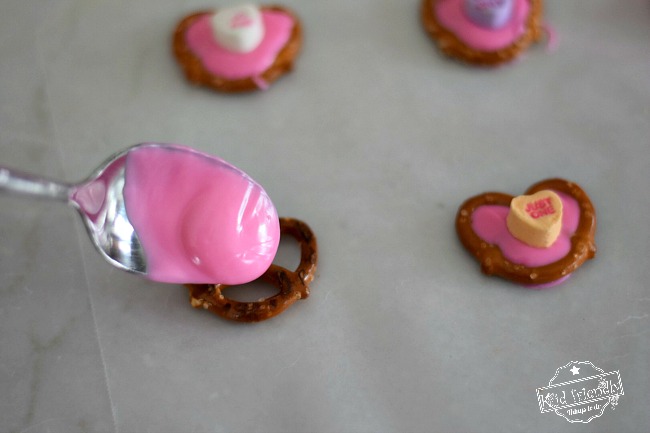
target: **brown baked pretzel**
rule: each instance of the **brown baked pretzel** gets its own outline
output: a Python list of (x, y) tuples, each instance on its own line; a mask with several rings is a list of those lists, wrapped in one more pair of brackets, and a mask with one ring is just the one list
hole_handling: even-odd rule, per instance
[(273, 263), (269, 268), (259, 279), (278, 288), (280, 292), (270, 297), (256, 302), (243, 302), (230, 299), (223, 295), (223, 290), (230, 286), (223, 284), (184, 284), (189, 290), (191, 305), (196, 308), (204, 308), (224, 318), (242, 322), (259, 322), (278, 315), (299, 299), (306, 299), (309, 295), (309, 289), (308, 284), (313, 280), (317, 265), (317, 243), (315, 235), (307, 224), (299, 220), (291, 218), (280, 218), (280, 234), (293, 236), (298, 242), (300, 246), (300, 263), (294, 272)]
[(230, 93), (243, 92), (257, 90), (264, 87), (260, 87), (261, 82), (268, 85), (275, 81), (282, 75), (292, 70), (294, 60), (302, 47), (302, 28), (299, 19), (295, 13), (285, 7), (276, 5), (261, 6), (261, 11), (272, 11), (281, 12), (292, 17), (294, 24), (289, 39), (277, 55), (272, 65), (257, 77), (249, 77), (238, 79), (229, 79), (215, 75), (206, 69), (199, 57), (195, 55), (186, 43), (185, 34), (189, 27), (201, 16), (214, 13), (214, 10), (194, 13), (182, 19), (178, 24), (174, 32), (172, 44), (173, 52), (178, 62), (181, 66), (188, 81), (198, 85), (203, 85), (218, 91)]
[(467, 200), (460, 207), (456, 217), (456, 230), (462, 244), (481, 264), (481, 271), (487, 275), (497, 275), (520, 284), (529, 285), (533, 284), (540, 285), (558, 280), (573, 272), (587, 260), (593, 258), (596, 252), (596, 247), (594, 239), (596, 227), (596, 220), (595, 209), (587, 194), (576, 183), (556, 178), (538, 182), (529, 188), (525, 194), (530, 195), (543, 190), (552, 190), (564, 193), (572, 197), (578, 202), (580, 209), (580, 214), (578, 226), (571, 238), (571, 248), (567, 255), (559, 260), (544, 266), (530, 267), (508, 261), (498, 246), (486, 242), (475, 233), (472, 224), (472, 214), (479, 207), (485, 205), (499, 205), (509, 207), (513, 196), (496, 192), (483, 193)]
[(442, 26), (436, 16), (434, 3), (438, 0), (422, 0), (421, 7), (421, 20), (426, 31), (436, 42), (440, 50), (446, 55), (471, 64), (486, 66), (493, 66), (513, 60), (517, 56), (531, 44), (541, 39), (543, 33), (542, 28), (542, 0), (529, 0), (531, 4), (531, 9), (529, 17), (526, 23), (526, 29), (522, 35), (510, 45), (495, 51), (481, 51), (473, 48), (464, 43), (455, 33)]

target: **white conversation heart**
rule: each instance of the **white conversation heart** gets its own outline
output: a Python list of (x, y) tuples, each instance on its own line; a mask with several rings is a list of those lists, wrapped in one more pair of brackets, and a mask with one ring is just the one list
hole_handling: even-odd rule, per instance
[(219, 10), (213, 14), (211, 21), (213, 33), (217, 42), (225, 48), (231, 51), (241, 53), (245, 53), (253, 51), (262, 41), (264, 34), (264, 27), (260, 10), (256, 6), (250, 5), (243, 5)]

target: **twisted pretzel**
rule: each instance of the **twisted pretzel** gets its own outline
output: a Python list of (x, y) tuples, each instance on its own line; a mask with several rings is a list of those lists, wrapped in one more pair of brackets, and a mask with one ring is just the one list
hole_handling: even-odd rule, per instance
[(563, 179), (555, 178), (541, 181), (528, 188), (525, 194), (529, 195), (544, 190), (552, 190), (564, 193), (576, 200), (580, 207), (580, 214), (578, 227), (571, 237), (571, 249), (564, 257), (550, 264), (534, 267), (530, 267), (512, 262), (505, 258), (499, 246), (487, 243), (476, 234), (472, 226), (472, 214), (479, 207), (485, 205), (497, 205), (509, 207), (512, 199), (511, 195), (495, 192), (484, 193), (466, 200), (461, 206), (456, 217), (456, 229), (460, 240), (463, 245), (481, 264), (481, 271), (487, 275), (497, 275), (520, 284), (528, 285), (532, 283), (539, 285), (557, 281), (567, 276), (588, 260), (594, 258), (596, 253), (595, 239), (596, 219), (595, 209), (589, 197), (581, 187), (575, 183)]
[(300, 263), (294, 272), (273, 263), (269, 268), (259, 279), (278, 288), (280, 292), (270, 297), (256, 302), (243, 302), (230, 299), (223, 295), (223, 290), (230, 286), (223, 284), (184, 284), (189, 290), (191, 305), (196, 308), (204, 308), (224, 318), (242, 322), (259, 322), (278, 315), (299, 299), (306, 299), (309, 295), (309, 289), (308, 284), (313, 280), (317, 265), (317, 242), (315, 236), (307, 224), (299, 220), (291, 218), (280, 218), (280, 230), (282, 235), (290, 235), (296, 239), (300, 246)]
[(421, 7), (421, 19), (425, 30), (436, 42), (440, 50), (447, 55), (470, 64), (485, 66), (492, 66), (511, 61), (532, 44), (540, 40), (542, 36), (542, 0), (530, 0), (531, 6), (530, 16), (525, 24), (526, 30), (511, 44), (495, 51), (481, 51), (466, 44), (460, 37), (440, 23), (435, 12), (435, 3), (439, 0), (422, 0)]
[(211, 14), (215, 11), (201, 11), (185, 17), (179, 22), (174, 32), (172, 44), (173, 54), (182, 68), (187, 79), (194, 84), (207, 86), (215, 90), (230, 93), (251, 91), (265, 88), (284, 74), (292, 71), (294, 61), (301, 49), (302, 43), (302, 27), (298, 16), (286, 7), (275, 5), (261, 6), (261, 11), (272, 11), (284, 13), (292, 18), (294, 23), (289, 39), (285, 45), (278, 53), (273, 63), (258, 77), (248, 77), (237, 79), (228, 79), (211, 73), (203, 64), (201, 60), (188, 46), (185, 37), (187, 31), (196, 20), (205, 15)]

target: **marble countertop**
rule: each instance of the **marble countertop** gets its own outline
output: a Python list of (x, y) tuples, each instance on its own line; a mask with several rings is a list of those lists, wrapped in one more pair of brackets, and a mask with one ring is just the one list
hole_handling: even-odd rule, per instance
[[(441, 56), (420, 26), (417, 0), (284, 1), (302, 17), (306, 40), (294, 71), (264, 92), (230, 97), (187, 85), (170, 52), (171, 31), (183, 15), (213, 5), (206, 1), (8, 0), (0, 5), (0, 164), (71, 182), (81, 180), (112, 153), (141, 141), (184, 143), (228, 160), (261, 182), (282, 214), (306, 220), (319, 238), (320, 262), (310, 296), (274, 319), (254, 325), (232, 323), (191, 307), (183, 286), (153, 283), (110, 267), (94, 249), (75, 210), (57, 203), (0, 195), (0, 431), (5, 432), (500, 431), (649, 431), (650, 289), (648, 216), (650, 211), (650, 3), (646, 0), (548, 0), (545, 17), (560, 39), (553, 53), (537, 44), (516, 64), (491, 70), (468, 68)], [(560, 287), (533, 291), (481, 274), (479, 266), (461, 246), (454, 231), (455, 210), (468, 197), (489, 190), (519, 194), (536, 181), (558, 176), (578, 182), (590, 195), (598, 212), (597, 256)], [(535, 389), (546, 386), (558, 368), (572, 361), (589, 361), (606, 372), (619, 371), (624, 391), (616, 407), (587, 423), (571, 423), (553, 413), (540, 413)], [(279, 260), (294, 264), (295, 247), (283, 244)]]

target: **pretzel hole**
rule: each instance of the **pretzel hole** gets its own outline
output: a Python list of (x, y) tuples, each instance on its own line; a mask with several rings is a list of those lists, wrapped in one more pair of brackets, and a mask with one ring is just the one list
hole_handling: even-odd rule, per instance
[(222, 289), (222, 295), (231, 300), (242, 302), (255, 302), (267, 299), (279, 293), (280, 289), (270, 284), (265, 282), (261, 279), (241, 285), (231, 286)]
[(285, 268), (292, 271), (298, 268), (300, 263), (301, 251), (298, 241), (292, 236), (284, 233), (281, 237), (278, 249), (275, 257), (273, 261), (274, 264)]

